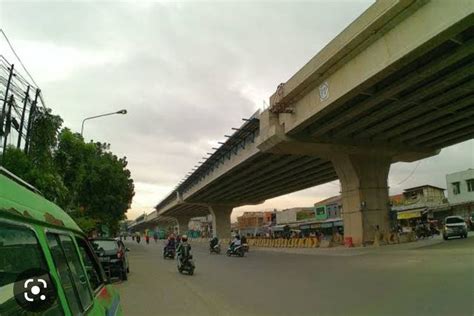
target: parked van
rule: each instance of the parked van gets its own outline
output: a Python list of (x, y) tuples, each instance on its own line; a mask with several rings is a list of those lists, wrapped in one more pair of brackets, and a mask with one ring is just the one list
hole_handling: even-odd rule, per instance
[(86, 236), (68, 214), (55, 204), (42, 197), (39, 191), (6, 170), (0, 167), (0, 315), (30, 315), (35, 312), (44, 315), (122, 315), (118, 292), (109, 282)]

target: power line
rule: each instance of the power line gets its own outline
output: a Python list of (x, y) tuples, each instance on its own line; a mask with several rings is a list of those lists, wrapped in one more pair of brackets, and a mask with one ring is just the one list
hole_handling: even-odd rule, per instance
[(417, 164), (412, 171), (405, 179), (395, 185), (399, 185), (403, 183), (409, 179), (414, 173), (420, 164), (421, 163), (421, 159)]
[[(17, 53), (16, 52), (3, 29), (0, 29), (0, 31), (5, 39), (11, 50), (19, 62), (23, 69), (32, 81), (36, 87), (40, 87), (38, 85), (23, 63), (21, 59)], [(41, 92), (39, 96), (42, 104), (45, 106), (45, 103)]]
[(14, 54), (17, 59), (20, 63), (23, 69), (35, 85), (38, 86), (34, 79), (28, 71), (24, 65), (22, 61), (14, 49), (3, 29), (0, 29), (0, 31), (3, 35), (10, 48)]

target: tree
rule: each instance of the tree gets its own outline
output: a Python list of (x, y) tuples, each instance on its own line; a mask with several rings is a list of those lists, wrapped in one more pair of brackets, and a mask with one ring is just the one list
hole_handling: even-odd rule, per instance
[(73, 132), (67, 128), (60, 130), (63, 120), (58, 116), (52, 115), (50, 110), (45, 110), (37, 113), (33, 121), (29, 149), (27, 153), (13, 147), (8, 147), (1, 161), (2, 165), (40, 190), (46, 198), (58, 204), (70, 214), (84, 231), (88, 232), (101, 225), (107, 225), (112, 234), (119, 230), (119, 221), (123, 220), (134, 195), (134, 186), (130, 171), (128, 170), (126, 157), (120, 158), (110, 152), (110, 144), (102, 143), (85, 143), (81, 135)]
[(90, 215), (94, 214), (95, 218), (99, 219), (101, 223), (107, 223), (112, 231), (117, 232), (119, 221), (125, 219), (125, 213), (129, 209), (134, 193), (134, 186), (130, 172), (127, 168), (127, 162), (126, 158), (119, 158), (108, 151), (104, 150), (109, 145), (97, 143), (96, 146), (97, 154), (92, 161), (88, 161), (85, 170), (87, 176), (81, 184), (81, 188), (79, 188), (79, 204), (84, 207), (85, 214)]
[(13, 146), (8, 146), (4, 154), (0, 157), (2, 157), (1, 165), (13, 173), (21, 178), (25, 179), (29, 179), (29, 174), (32, 168), (32, 163), (29, 157), (20, 149), (18, 149)]
[(53, 154), (57, 144), (59, 131), (63, 122), (62, 118), (56, 115), (52, 115), (50, 109), (43, 109), (35, 113), (30, 134), (30, 142), (28, 154), (34, 164), (45, 172), (52, 172), (54, 169), (53, 158)]
[(134, 187), (130, 172), (127, 168), (126, 158), (119, 158), (111, 153), (109, 144), (101, 143), (84, 143), (83, 139), (78, 133), (73, 133), (68, 129), (63, 129), (59, 135), (58, 145), (54, 160), (57, 168), (63, 177), (64, 182), (70, 193), (69, 208), (79, 212), (74, 213), (76, 217), (86, 217), (96, 220), (96, 224), (106, 224), (112, 232), (118, 231), (118, 222), (125, 218), (125, 214), (131, 203), (134, 193)]

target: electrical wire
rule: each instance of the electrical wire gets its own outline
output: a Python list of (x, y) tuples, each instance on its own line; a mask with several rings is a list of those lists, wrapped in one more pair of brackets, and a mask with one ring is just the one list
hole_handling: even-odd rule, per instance
[[(34, 84), (37, 88), (38, 86), (38, 85), (32, 76), (23, 63), (21, 59), (16, 52), (3, 29), (0, 29), (0, 31), (5, 39), (11, 50), (19, 62), (23, 69)], [(42, 94), (40, 91), (39, 97), (44, 108), (45, 107), (46, 107)], [(24, 81), (24, 78), (20, 76)], [(3, 59), (7, 60), (4, 58), (3, 58)]]
[(421, 162), (421, 160), (420, 160), (408, 176), (403, 180), (396, 184), (397, 185), (399, 185), (403, 183), (409, 179), (414, 173), (417, 169)]
[(0, 29), (0, 31), (3, 35), (11, 50), (14, 54), (17, 59), (20, 63), (23, 69), (35, 85), (38, 86), (34, 79), (28, 71), (24, 65), (22, 61), (14, 49), (3, 29)]

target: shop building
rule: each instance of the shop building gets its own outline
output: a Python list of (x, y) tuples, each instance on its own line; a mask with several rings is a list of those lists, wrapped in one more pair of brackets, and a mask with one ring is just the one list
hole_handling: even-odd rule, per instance
[(474, 201), (474, 169), (470, 169), (462, 171), (453, 173), (446, 175), (446, 180), (448, 196), (448, 200), (450, 204), (454, 204), (461, 203), (470, 202)]

